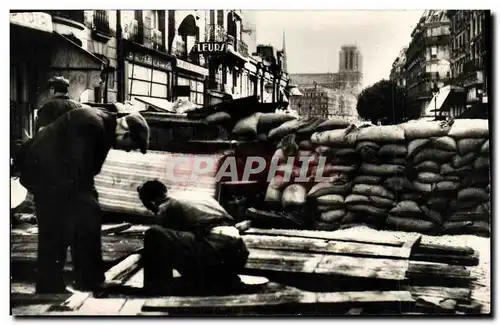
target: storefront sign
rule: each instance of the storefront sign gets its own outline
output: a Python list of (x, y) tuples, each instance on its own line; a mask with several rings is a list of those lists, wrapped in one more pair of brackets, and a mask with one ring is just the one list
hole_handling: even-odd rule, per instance
[(199, 74), (204, 76), (208, 76), (208, 69), (202, 67), (185, 61), (178, 59), (176, 61), (176, 66), (181, 69), (182, 69)]
[(172, 70), (172, 66), (171, 62), (162, 59), (156, 58), (155, 58), (148, 54), (138, 53), (127, 52), (127, 60), (138, 63), (163, 69), (168, 70)]
[(226, 53), (227, 51), (227, 44), (224, 42), (204, 42), (200, 43), (196, 43), (193, 49), (196, 53), (203, 54), (217, 54)]
[(10, 23), (21, 26), (51, 33), (53, 32), (52, 19), (50, 14), (38, 12), (23, 12), (21, 13), (10, 13)]

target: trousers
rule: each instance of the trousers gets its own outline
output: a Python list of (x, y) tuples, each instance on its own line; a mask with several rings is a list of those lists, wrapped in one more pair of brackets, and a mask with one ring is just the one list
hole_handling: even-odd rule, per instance
[(153, 226), (145, 232), (143, 256), (144, 274), (144, 290), (151, 294), (167, 294), (172, 281), (172, 272), (175, 268), (183, 277), (188, 278), (190, 282), (199, 288), (207, 288), (214, 283), (220, 283), (236, 277), (238, 273), (242, 271), (247, 261), (249, 253), (241, 238), (234, 238), (223, 235), (207, 233), (203, 236), (198, 236), (191, 232), (178, 231), (157, 226)]
[(57, 293), (65, 290), (63, 273), (68, 247), (70, 247), (73, 270), (74, 285), (78, 290), (87, 291), (92, 291), (104, 282), (104, 268), (101, 247), (101, 232), (102, 216), (97, 193), (94, 188), (86, 190), (63, 191), (48, 193), (35, 193), (34, 197), (38, 226), (38, 243), (36, 293)]

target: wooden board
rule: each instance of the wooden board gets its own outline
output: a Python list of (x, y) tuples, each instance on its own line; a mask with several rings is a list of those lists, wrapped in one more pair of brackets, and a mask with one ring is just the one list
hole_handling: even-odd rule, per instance
[(136, 315), (140, 314), (142, 310), (142, 306), (144, 305), (145, 299), (127, 299), (127, 300), (122, 307), (120, 311), (120, 315)]
[(277, 250), (298, 251), (303, 251), (326, 254), (333, 254), (352, 255), (378, 257), (401, 258), (408, 259), (411, 252), (411, 247), (399, 247), (361, 243), (330, 240), (303, 238), (298, 238), (279, 236), (251, 235), (244, 235), (242, 238), (248, 248), (253, 248)]
[(354, 304), (389, 303), (412, 303), (414, 300), (408, 291), (390, 291), (328, 292), (318, 293), (295, 290), (287, 290), (274, 293), (223, 296), (207, 297), (173, 297), (149, 299), (144, 302), (143, 311), (164, 311), (187, 312), (195, 310), (203, 310), (209, 312), (216, 310), (220, 311), (225, 310), (235, 309), (239, 311), (245, 310), (249, 311), (261, 309), (267, 309), (282, 305), (287, 305), (296, 306), (300, 305), (323, 304), (331, 305), (342, 304)]
[(440, 287), (434, 286), (409, 286), (403, 288), (409, 291), (415, 296), (425, 296), (443, 298), (449, 298), (459, 300), (469, 300), (471, 296), (471, 290), (467, 288)]
[(84, 303), (78, 310), (79, 314), (92, 315), (118, 315), (120, 311), (124, 305), (127, 299), (121, 298), (107, 298), (105, 299), (87, 298)]

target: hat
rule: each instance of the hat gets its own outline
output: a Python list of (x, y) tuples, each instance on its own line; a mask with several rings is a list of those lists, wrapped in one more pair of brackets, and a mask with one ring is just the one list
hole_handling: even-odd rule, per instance
[(48, 80), (49, 85), (58, 84), (63, 85), (67, 87), (71, 86), (69, 80), (65, 78), (62, 76), (57, 76), (52, 78)]
[(125, 120), (128, 125), (131, 139), (138, 144), (141, 151), (144, 155), (146, 153), (149, 145), (149, 138), (150, 130), (148, 125), (145, 119), (139, 113), (133, 113), (125, 116)]

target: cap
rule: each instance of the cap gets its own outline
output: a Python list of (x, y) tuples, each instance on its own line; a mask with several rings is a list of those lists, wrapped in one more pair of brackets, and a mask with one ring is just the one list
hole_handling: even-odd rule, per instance
[(48, 80), (49, 85), (58, 84), (63, 85), (69, 87), (70, 85), (70, 81), (62, 76), (56, 76)]
[(130, 136), (131, 139), (138, 144), (139, 148), (144, 155), (147, 152), (149, 144), (149, 138), (150, 130), (148, 125), (144, 117), (137, 113), (133, 113), (125, 116), (125, 120), (129, 128)]

